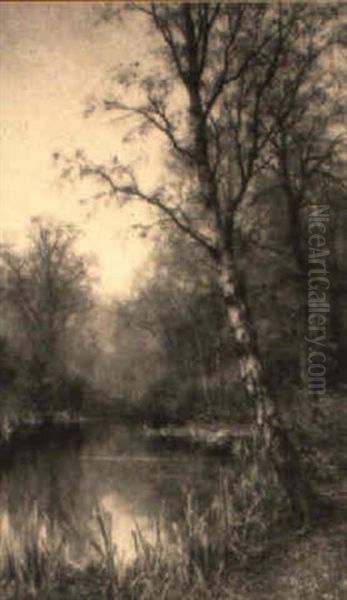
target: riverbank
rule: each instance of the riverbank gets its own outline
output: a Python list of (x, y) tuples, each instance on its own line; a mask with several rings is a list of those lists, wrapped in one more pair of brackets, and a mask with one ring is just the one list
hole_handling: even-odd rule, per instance
[(239, 424), (229, 425), (223, 422), (204, 423), (200, 422), (189, 422), (185, 425), (178, 426), (170, 425), (163, 427), (153, 428), (145, 425), (143, 429), (145, 437), (151, 440), (163, 443), (179, 445), (183, 444), (196, 447), (214, 450), (223, 450), (232, 448), (235, 440), (243, 439), (251, 436), (251, 425)]
[(64, 411), (44, 414), (30, 413), (23, 415), (17, 415), (5, 414), (0, 416), (0, 444), (8, 444), (15, 438), (19, 436), (29, 436), (35, 433), (44, 427), (50, 426), (55, 427), (59, 427), (63, 426), (68, 427), (88, 422), (92, 419), (88, 417), (80, 415), (72, 415)]
[(42, 425), (43, 419), (34, 414), (34, 413), (23, 416), (18, 415), (10, 413), (4, 413), (0, 415), (0, 444), (10, 442), (14, 435), (20, 432), (28, 432), (34, 430)]
[(134, 532), (136, 557), (132, 564), (125, 565), (118, 561), (108, 539), (106, 526), (98, 547), (99, 559), (82, 568), (63, 560), (60, 546), (51, 547), (50, 555), (44, 556), (45, 541), (41, 530), (41, 540), (32, 541), (31, 560), (25, 572), (25, 564), (12, 560), (12, 576), (0, 578), (0, 595), (3, 600), (153, 600), (161, 599), (175, 600), (344, 600), (347, 591), (346, 526), (336, 515), (326, 522), (312, 524), (307, 532), (285, 533), (268, 547), (266, 553), (244, 564), (226, 561), (211, 565), (211, 556), (206, 566), (214, 567), (203, 572), (198, 556), (194, 557), (194, 546), (182, 546), (173, 558), (169, 556), (159, 542), (152, 546), (142, 539), (140, 531)]
[[(160, 427), (152, 427), (136, 420), (113, 417), (114, 422), (128, 425), (129, 423), (136, 426), (142, 431), (144, 438), (161, 444), (174, 445), (182, 445), (203, 448), (210, 450), (224, 450), (232, 448), (233, 442), (237, 439), (241, 439), (251, 436), (251, 425), (237, 424), (230, 425), (224, 422), (210, 422), (190, 421), (185, 424), (179, 425), (168, 424)], [(106, 417), (102, 415), (96, 416), (72, 415), (65, 411), (55, 413), (39, 414), (32, 413), (20, 416), (4, 414), (0, 418), (0, 443), (9, 443), (14, 437), (22, 435), (29, 435), (36, 432), (41, 428), (46, 426), (69, 427), (78, 424), (84, 424), (94, 421), (110, 420), (110, 416)]]

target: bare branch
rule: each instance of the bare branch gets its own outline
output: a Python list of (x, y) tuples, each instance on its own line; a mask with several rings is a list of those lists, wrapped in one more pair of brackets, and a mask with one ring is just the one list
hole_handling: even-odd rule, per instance
[[(206, 119), (218, 99), (218, 98), (227, 84), (238, 79), (247, 67), (254, 55), (254, 51), (251, 51), (243, 63), (233, 75), (229, 74), (230, 56), (231, 51), (235, 44), (239, 31), (240, 31), (245, 9), (240, 5), (237, 18), (233, 28), (230, 28), (230, 36), (225, 46), (223, 56), (223, 65), (221, 70), (215, 79), (215, 82), (210, 97), (207, 101), (204, 113)], [(230, 16), (229, 18), (229, 26), (230, 24)]]
[(207, 250), (210, 255), (215, 259), (218, 253), (218, 250), (211, 240), (199, 232), (192, 228), (189, 224), (187, 216), (182, 211), (182, 209), (177, 210), (171, 207), (157, 194), (149, 195), (139, 189), (135, 181), (131, 181), (130, 185), (118, 185), (107, 171), (99, 166), (86, 165), (83, 167), (85, 175), (93, 175), (101, 179), (107, 184), (114, 195), (120, 195), (134, 198), (145, 202), (151, 206), (155, 207), (162, 211), (178, 228), (197, 242)]
[(157, 29), (161, 34), (166, 44), (170, 51), (173, 61), (173, 62), (180, 77), (183, 82), (187, 82), (187, 74), (182, 64), (179, 54), (176, 41), (174, 39), (172, 32), (170, 28), (168, 19), (164, 19), (160, 17), (158, 11), (156, 3), (151, 3), (151, 17)]
[(125, 104), (117, 100), (104, 100), (104, 106), (106, 110), (119, 110), (142, 117), (145, 121), (163, 134), (171, 144), (172, 148), (180, 155), (191, 160), (192, 156), (188, 148), (181, 145), (175, 134), (175, 129), (168, 116), (163, 105), (152, 95), (148, 94), (149, 105), (145, 106), (134, 106)]

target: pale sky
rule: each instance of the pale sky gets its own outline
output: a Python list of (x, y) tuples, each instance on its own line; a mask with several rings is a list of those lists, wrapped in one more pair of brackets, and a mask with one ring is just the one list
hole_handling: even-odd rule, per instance
[[(78, 3), (7, 3), (0, 3), (1, 30), (0, 45), (1, 56), (0, 77), (0, 142), (1, 160), (0, 183), (0, 223), (2, 240), (21, 244), (31, 216), (45, 214), (75, 223), (86, 232), (80, 246), (83, 251), (94, 252), (99, 260), (100, 292), (127, 294), (137, 273), (145, 266), (150, 250), (150, 242), (139, 237), (131, 226), (140, 221), (148, 219), (146, 210), (137, 204), (125, 208), (101, 207), (88, 217), (88, 210), (79, 204), (79, 200), (89, 194), (86, 187), (62, 185), (51, 152), (58, 150), (68, 153), (82, 147), (95, 160), (108, 159), (116, 150), (126, 159), (134, 154), (134, 148), (123, 147), (121, 142), (122, 126), (109, 124), (109, 115), (85, 119), (83, 115), (86, 99), (93, 93), (103, 88), (113, 66), (144, 59), (146, 44), (142, 23), (135, 19), (129, 19), (120, 27), (107, 23), (95, 25), (96, 19), (92, 4)], [(145, 146), (135, 148), (142, 159), (142, 177), (153, 181), (158, 170), (156, 164), (157, 147), (150, 157)]]

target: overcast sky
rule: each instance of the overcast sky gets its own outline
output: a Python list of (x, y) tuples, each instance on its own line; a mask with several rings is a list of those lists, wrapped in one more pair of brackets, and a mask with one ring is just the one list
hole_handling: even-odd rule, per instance
[[(100, 267), (100, 289), (110, 293), (127, 294), (135, 275), (148, 258), (150, 244), (137, 236), (131, 226), (145, 217), (145, 213), (137, 205), (125, 209), (101, 207), (88, 218), (86, 208), (79, 205), (79, 199), (85, 196), (88, 190), (61, 184), (52, 156), (54, 150), (67, 152), (83, 147), (96, 161), (107, 158), (120, 149), (126, 159), (133, 151), (121, 147), (119, 128), (109, 124), (108, 117), (83, 118), (83, 111), (87, 99), (94, 92), (101, 90), (113, 66), (137, 60), (145, 55), (146, 42), (141, 22), (128, 19), (120, 28), (111, 23), (95, 25), (96, 15), (92, 5), (81, 3), (0, 3), (1, 29), (0, 47), (1, 55), (0, 89), (1, 177), (1, 220), (2, 240), (22, 243), (30, 217), (44, 213), (74, 222), (86, 232), (80, 247), (97, 255)], [(153, 177), (153, 165), (144, 155), (142, 171)]]

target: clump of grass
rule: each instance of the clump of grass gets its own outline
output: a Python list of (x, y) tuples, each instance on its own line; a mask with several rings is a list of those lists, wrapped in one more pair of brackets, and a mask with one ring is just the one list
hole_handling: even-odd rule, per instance
[(264, 486), (257, 466), (253, 464), (236, 481), (227, 476), (221, 475), (216, 493), (207, 508), (201, 508), (193, 491), (185, 492), (182, 502), (182, 518), (176, 521), (172, 521), (162, 513), (157, 516), (155, 526), (156, 534), (153, 541), (148, 540), (139, 526), (135, 524), (132, 533), (136, 558), (130, 563), (122, 563), (112, 536), (112, 516), (99, 508), (95, 511), (99, 534), (99, 542), (92, 543), (98, 551), (106, 580), (109, 598), (143, 599), (172, 597), (176, 590), (199, 590), (199, 597), (208, 597), (209, 586), (221, 580), (229, 570), (230, 564), (244, 566), (248, 560), (263, 553), (275, 523), (280, 517), (273, 497), (278, 491), (274, 483), (274, 487)]
[(117, 547), (112, 538), (112, 515), (106, 511), (101, 509), (98, 503), (95, 510), (95, 517), (98, 530), (100, 534), (100, 542), (93, 536), (91, 539), (91, 545), (97, 552), (100, 562), (99, 566), (105, 574), (107, 594), (107, 597), (111, 599), (115, 598), (122, 578), (122, 566), (119, 555), (118, 557), (119, 561), (115, 561), (116, 555), (118, 555)]
[(224, 475), (220, 477), (218, 488), (208, 508), (201, 509), (195, 495), (191, 491), (186, 494), (183, 513), (184, 517), (182, 523), (174, 524), (172, 528), (181, 549), (180, 553), (186, 562), (188, 572), (193, 575), (197, 571), (206, 578), (222, 575), (231, 564), (244, 566), (249, 559), (261, 555), (266, 548), (270, 537), (280, 520), (280, 505), (276, 482), (264, 484), (257, 465), (251, 463), (236, 480)]
[(112, 537), (112, 516), (106, 511), (97, 506), (95, 513), (96, 531), (91, 542), (92, 546), (97, 552), (99, 562), (97, 564), (103, 575), (105, 592), (105, 596), (109, 599), (121, 598), (135, 600), (150, 598), (166, 598), (168, 591), (187, 584), (188, 580), (182, 567), (180, 557), (176, 547), (172, 543), (169, 548), (164, 541), (163, 515), (158, 515), (155, 523), (156, 533), (153, 541), (148, 540), (138, 524), (134, 522), (134, 528), (131, 532), (134, 546), (134, 559), (128, 563), (121, 559), (117, 546)]
[(40, 514), (36, 502), (34, 502), (31, 510), (23, 526), (20, 531), (16, 531), (8, 512), (3, 513), (0, 523), (0, 578), (14, 588), (18, 597), (25, 597), (24, 588), (29, 594), (34, 594), (38, 590), (49, 586), (52, 580), (56, 579), (61, 569), (66, 565), (68, 548), (61, 530), (56, 523), (51, 522), (45, 514)]

